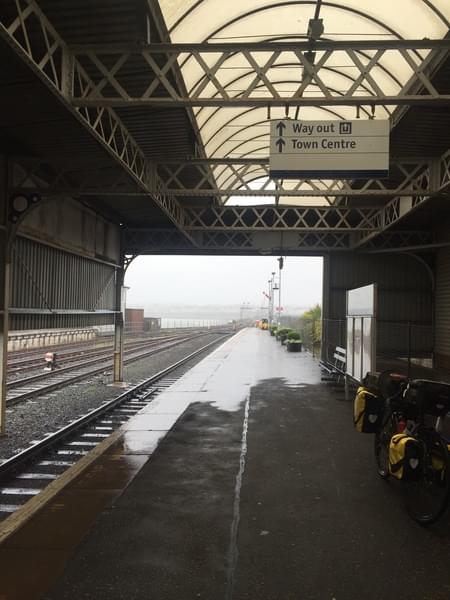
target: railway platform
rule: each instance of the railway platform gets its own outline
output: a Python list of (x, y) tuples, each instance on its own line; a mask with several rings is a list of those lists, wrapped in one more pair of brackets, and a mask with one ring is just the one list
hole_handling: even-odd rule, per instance
[(372, 436), (357, 434), (352, 427), (352, 405), (344, 400), (343, 390), (322, 382), (318, 365), (308, 353), (288, 353), (266, 332), (248, 328), (233, 336), (163, 393), (154, 402), (129, 421), (111, 442), (105, 442), (85, 470), (0, 545), (0, 600), (68, 599), (247, 600), (388, 600), (400, 597), (412, 600), (438, 600), (450, 597), (448, 573), (450, 527), (447, 519), (426, 530), (411, 521), (403, 510), (398, 488), (377, 478), (372, 449)]

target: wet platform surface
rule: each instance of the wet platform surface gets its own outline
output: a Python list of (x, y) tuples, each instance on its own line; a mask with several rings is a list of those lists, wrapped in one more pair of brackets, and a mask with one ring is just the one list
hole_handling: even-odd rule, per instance
[(0, 599), (58, 599), (253, 600), (385, 600), (404, 598), (411, 600), (442, 600), (450, 598), (450, 530), (448, 517), (429, 530), (412, 523), (404, 511), (398, 486), (381, 481), (376, 474), (372, 448), (373, 438), (353, 431), (351, 404), (344, 400), (343, 390), (321, 382), (318, 366), (307, 353), (289, 354), (266, 332), (250, 329), (238, 334), (198, 365), (129, 424), (123, 438), (35, 518), (0, 547)]

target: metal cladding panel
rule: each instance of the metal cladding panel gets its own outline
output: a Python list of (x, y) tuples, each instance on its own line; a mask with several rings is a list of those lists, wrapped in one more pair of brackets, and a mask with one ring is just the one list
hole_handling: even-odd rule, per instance
[(119, 263), (120, 257), (120, 231), (118, 226), (106, 220), (78, 202), (65, 197), (52, 197), (44, 200), (34, 206), (21, 223), (19, 232), (24, 235), (55, 245), (66, 251), (79, 253), (94, 258), (99, 258), (109, 262)]
[(39, 0), (39, 6), (52, 23), (58, 32), (69, 45), (83, 43), (141, 43), (145, 41), (146, 31), (146, 25), (144, 17), (145, 0), (94, 0)]
[(384, 255), (351, 254), (353, 255), (330, 255), (329, 273), (331, 298), (329, 318), (345, 318), (345, 291), (373, 283), (378, 283), (378, 315), (381, 320), (420, 321), (430, 322), (431, 290), (431, 283), (430, 276), (424, 266), (412, 257), (383, 254)]
[[(431, 278), (425, 266), (411, 256), (388, 254), (379, 255), (353, 254), (351, 255), (330, 255), (327, 260), (326, 275), (324, 283), (324, 319), (340, 321), (345, 320), (346, 308), (346, 290), (352, 289), (373, 283), (377, 284), (378, 291), (377, 302), (377, 333), (378, 355), (402, 357), (407, 355), (409, 342), (414, 356), (419, 357), (430, 356), (432, 352), (432, 305), (433, 299)], [(340, 345), (342, 340), (334, 339), (333, 328), (329, 327), (329, 332), (327, 343), (330, 347)], [(411, 328), (411, 341), (407, 341), (409, 328)]]
[(450, 248), (442, 248), (437, 252), (436, 271), (435, 312), (435, 343), (436, 361), (438, 365), (445, 367), (450, 367)]
[[(115, 310), (115, 268), (108, 265), (38, 243), (27, 238), (19, 237), (14, 242), (12, 253), (12, 273), (10, 306), (12, 310), (11, 319), (11, 329), (59, 327), (79, 327), (91, 325), (112, 323), (115, 315), (95, 314), (95, 311)], [(42, 314), (42, 310), (77, 311), (92, 311), (92, 314)], [(14, 314), (14, 309), (22, 309), (26, 314)]]
[(31, 314), (11, 314), (9, 318), (9, 330), (16, 331), (42, 329), (76, 328), (93, 327), (114, 324), (114, 315), (109, 315), (105, 314), (101, 315), (94, 314), (90, 315), (53, 315)]

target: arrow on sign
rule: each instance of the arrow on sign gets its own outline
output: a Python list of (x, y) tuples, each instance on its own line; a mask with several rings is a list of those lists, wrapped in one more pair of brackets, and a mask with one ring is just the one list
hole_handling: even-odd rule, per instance
[(276, 141), (276, 145), (278, 146), (278, 152), (281, 153), (283, 152), (283, 145), (284, 147), (286, 143), (285, 142), (282, 138), (280, 138)]
[(281, 120), (276, 126), (276, 127), (278, 130), (278, 135), (281, 137), (283, 135), (283, 131), (286, 127), (286, 126)]

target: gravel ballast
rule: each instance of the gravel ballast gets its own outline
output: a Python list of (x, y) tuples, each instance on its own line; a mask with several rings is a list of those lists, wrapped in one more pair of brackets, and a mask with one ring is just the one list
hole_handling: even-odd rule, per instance
[[(30, 445), (33, 441), (41, 439), (47, 434), (56, 431), (68, 423), (100, 405), (105, 401), (113, 399), (123, 393), (126, 389), (111, 386), (112, 375), (110, 371), (107, 375), (97, 375), (40, 397), (36, 397), (6, 409), (6, 434), (0, 438), (0, 462), (8, 458)], [(184, 342), (174, 347), (124, 366), (124, 378), (130, 388), (180, 360), (191, 353), (217, 339), (217, 344), (213, 345), (206, 352), (191, 360), (188, 366), (193, 366), (224, 341), (223, 334), (211, 333)], [(186, 370), (185, 366), (181, 369)]]

